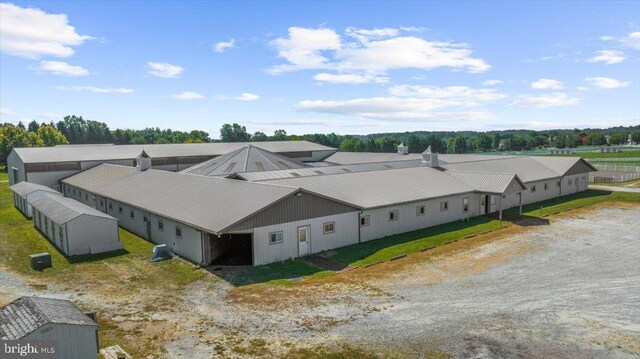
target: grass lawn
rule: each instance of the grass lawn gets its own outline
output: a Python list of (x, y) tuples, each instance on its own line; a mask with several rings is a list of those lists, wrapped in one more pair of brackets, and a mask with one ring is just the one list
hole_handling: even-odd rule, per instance
[(289, 260), (285, 261), (261, 266), (252, 267), (246, 272), (228, 281), (237, 286), (257, 283), (270, 282), (272, 281), (284, 283), (289, 282), (287, 279), (313, 275), (317, 273), (323, 272), (323, 270), (300, 260)]

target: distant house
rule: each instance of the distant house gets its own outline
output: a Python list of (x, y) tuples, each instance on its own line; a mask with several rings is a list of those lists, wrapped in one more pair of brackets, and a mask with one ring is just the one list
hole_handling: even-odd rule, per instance
[(600, 150), (601, 153), (618, 153), (622, 152), (622, 149), (619, 147), (601, 147)]
[(57, 342), (56, 350), (59, 358), (72, 359), (96, 358), (99, 349), (98, 338), (98, 325), (94, 318), (84, 313), (71, 302), (67, 300), (48, 298), (29, 297), (25, 296), (10, 303), (0, 309), (0, 340), (13, 340), (36, 341), (52, 340)]
[(553, 155), (565, 155), (574, 154), (576, 153), (574, 149), (570, 148), (564, 148), (558, 149), (560, 148), (551, 147), (553, 148), (549, 148), (549, 153)]

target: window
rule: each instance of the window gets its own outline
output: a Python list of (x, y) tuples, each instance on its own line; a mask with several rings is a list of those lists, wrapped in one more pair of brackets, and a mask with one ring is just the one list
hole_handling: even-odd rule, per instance
[(333, 233), (335, 230), (335, 222), (329, 222), (323, 224), (323, 230), (324, 234)]
[(572, 185), (572, 180), (570, 177), (568, 180), (568, 185)]
[(177, 238), (181, 238), (182, 236), (182, 231), (181, 227), (176, 225), (175, 230), (175, 234)]
[(119, 206), (119, 214), (122, 214), (123, 213), (123, 209), (122, 206)]
[(399, 214), (398, 210), (394, 210), (389, 212), (389, 221), (394, 221), (398, 220), (399, 216)]
[(283, 232), (281, 231), (277, 232), (273, 232), (269, 234), (269, 243), (272, 244), (282, 243), (283, 241)]
[(548, 183), (545, 183), (544, 185), (544, 189), (547, 190), (548, 190)]
[(490, 205), (492, 205), (492, 206), (496, 204), (496, 197), (494, 196), (490, 196)]
[(556, 187), (559, 188), (560, 188), (561, 182), (559, 179), (556, 183)]
[(143, 214), (143, 221), (145, 224), (148, 220), (147, 215), (145, 214)]
[(440, 203), (440, 207), (441, 211), (447, 211), (448, 209), (448, 202), (446, 201)]
[(112, 203), (110, 203), (108, 204), (109, 210), (111, 210), (113, 209)]
[(363, 226), (369, 226), (370, 224), (370, 216), (368, 215), (364, 216), (363, 215), (360, 219), (360, 225)]
[(101, 197), (100, 202), (100, 206), (104, 206), (104, 201)]
[(135, 215), (133, 210), (130, 210), (130, 217), (133, 221), (135, 219)]
[(421, 206), (417, 206), (416, 209), (416, 215), (419, 216), (424, 215), (425, 213), (425, 208), (422, 204)]
[(469, 210), (469, 198), (467, 197), (468, 198), (463, 198), (463, 212), (468, 212)]
[(159, 219), (158, 222), (158, 228), (160, 231), (164, 231), (164, 228), (163, 221)]
[(531, 186), (531, 190), (532, 194), (534, 192), (536, 192), (536, 186), (534, 185)]

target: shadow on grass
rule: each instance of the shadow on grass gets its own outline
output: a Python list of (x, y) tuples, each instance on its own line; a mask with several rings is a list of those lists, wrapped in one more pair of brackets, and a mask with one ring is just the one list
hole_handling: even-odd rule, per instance
[(51, 240), (44, 234), (41, 230), (34, 226), (33, 228), (50, 244), (52, 248), (56, 250), (68, 263), (73, 264), (85, 263), (102, 260), (110, 258), (119, 257), (130, 253), (125, 249), (102, 253), (96, 254), (89, 254), (83, 255), (69, 256), (65, 253)]
[(233, 285), (238, 286), (275, 281), (283, 281), (287, 282), (291, 279), (307, 276), (323, 271), (323, 269), (313, 266), (301, 260), (289, 260), (260, 266), (225, 267), (221, 266), (213, 266), (205, 267), (204, 269)]

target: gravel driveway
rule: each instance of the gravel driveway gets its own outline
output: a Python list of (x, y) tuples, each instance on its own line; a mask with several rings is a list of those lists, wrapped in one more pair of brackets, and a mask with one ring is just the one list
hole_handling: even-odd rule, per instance
[[(384, 289), (399, 296), (391, 308), (336, 329), (344, 337), (359, 337), (373, 347), (394, 347), (418, 355), (426, 349), (438, 349), (457, 357), (488, 358), (538, 357), (591, 358), (638, 358), (640, 353), (640, 209), (602, 209), (587, 215), (555, 221), (550, 225), (496, 242), (446, 260), (416, 265), (405, 277), (384, 285)], [(483, 270), (483, 261), (488, 262), (489, 270)]]

